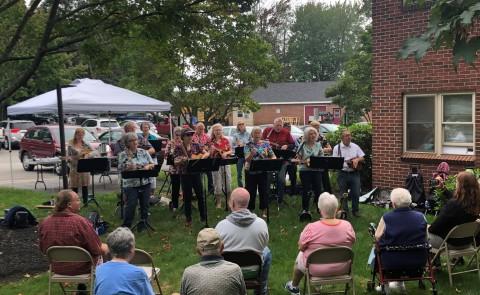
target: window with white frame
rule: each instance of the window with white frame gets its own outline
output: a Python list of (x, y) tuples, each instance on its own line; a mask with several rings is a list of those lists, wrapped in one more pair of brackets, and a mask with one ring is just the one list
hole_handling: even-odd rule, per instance
[(473, 93), (462, 93), (446, 94), (412, 95), (406, 95), (404, 103), (405, 108), (404, 125), (405, 134), (404, 147), (404, 151), (444, 154), (452, 154), (473, 155), (474, 149), (474, 104), (475, 98)]

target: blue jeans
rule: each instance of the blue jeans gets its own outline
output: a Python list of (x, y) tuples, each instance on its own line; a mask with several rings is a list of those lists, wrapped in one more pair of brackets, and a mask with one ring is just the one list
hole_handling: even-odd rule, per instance
[(244, 187), (243, 182), (243, 169), (245, 161), (245, 158), (238, 158), (238, 162), (236, 163), (237, 171), (237, 186), (240, 187)]
[(135, 210), (138, 202), (140, 205), (140, 218), (143, 220), (147, 220), (148, 216), (149, 201), (150, 195), (150, 184), (137, 187), (128, 187), (124, 188), (124, 192), (126, 196), (126, 205), (125, 209), (124, 216), (123, 226), (131, 227), (133, 220), (135, 216)]
[[(262, 292), (261, 295), (267, 295), (268, 293), (268, 280), (269, 270), (271, 266), (272, 260), (272, 255), (270, 249), (267, 247), (265, 247), (262, 254), (263, 263), (261, 277), (262, 288)], [(254, 295), (258, 295), (256, 291)]]
[[(350, 189), (349, 196), (352, 201), (352, 212), (358, 212), (359, 208), (360, 186), (360, 175), (358, 171), (347, 172), (342, 170), (338, 172), (337, 179), (340, 191), (340, 198)], [(345, 201), (342, 209), (348, 211), (348, 201)]]

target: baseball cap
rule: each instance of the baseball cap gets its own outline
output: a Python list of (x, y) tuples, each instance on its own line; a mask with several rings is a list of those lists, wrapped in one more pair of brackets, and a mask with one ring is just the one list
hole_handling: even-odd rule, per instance
[(192, 135), (196, 132), (194, 131), (190, 128), (184, 128), (182, 131), (181, 136), (183, 137), (187, 135)]
[(205, 228), (198, 233), (197, 240), (197, 247), (199, 251), (203, 253), (208, 252), (216, 252), (220, 249), (221, 241), (220, 237), (218, 233), (215, 229), (211, 228)]

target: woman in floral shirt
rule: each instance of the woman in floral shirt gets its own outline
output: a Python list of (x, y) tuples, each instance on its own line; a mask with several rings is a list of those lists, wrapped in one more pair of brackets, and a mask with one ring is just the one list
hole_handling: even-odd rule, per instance
[(191, 212), (191, 203), (193, 194), (192, 190), (194, 190), (198, 200), (198, 205), (201, 221), (203, 222), (206, 217), (204, 203), (203, 187), (202, 185), (200, 173), (193, 173), (188, 171), (187, 168), (188, 160), (191, 159), (207, 158), (210, 154), (202, 149), (199, 144), (191, 142), (194, 131), (189, 128), (183, 128), (181, 135), (182, 143), (176, 146), (174, 152), (174, 161), (175, 167), (181, 176), (181, 182), (185, 212), (186, 220), (186, 226), (191, 226), (192, 221)]
[(266, 219), (266, 211), (268, 199), (268, 181), (267, 172), (249, 172), (250, 166), (252, 160), (265, 159), (276, 159), (275, 155), (268, 141), (261, 140), (262, 132), (259, 127), (254, 127), (251, 133), (252, 141), (247, 144), (244, 149), (245, 159), (245, 171), (246, 187), (250, 195), (250, 200), (248, 208), (250, 210), (255, 210), (255, 203), (257, 188), (260, 196), (260, 210), (262, 210), (262, 217)]
[[(210, 156), (213, 158), (222, 158), (224, 159), (230, 156), (232, 150), (228, 139), (223, 136), (223, 126), (220, 124), (214, 124), (212, 127), (212, 135), (210, 145)], [(231, 184), (231, 170), (229, 165), (223, 165), (225, 166), (220, 166), (219, 170), (213, 172), (214, 194), (216, 202), (216, 208), (221, 208), (221, 204), (222, 194), (225, 191), (229, 195), (231, 191), (230, 182)]]

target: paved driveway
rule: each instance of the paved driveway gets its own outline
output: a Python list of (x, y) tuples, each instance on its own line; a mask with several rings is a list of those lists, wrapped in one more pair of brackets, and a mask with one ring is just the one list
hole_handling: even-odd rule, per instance
[[(37, 177), (37, 171), (24, 171), (18, 156), (18, 150), (13, 150), (11, 153), (3, 148), (0, 152), (0, 187), (10, 187), (26, 189), (35, 189), (35, 184)], [(48, 192), (57, 192), (61, 186), (61, 179), (57, 175), (53, 173), (53, 169), (45, 168), (44, 171), (43, 176)], [(118, 179), (117, 175), (111, 175), (112, 185), (108, 179), (106, 179), (107, 184), (99, 183), (100, 175), (95, 175), (95, 192), (106, 192), (119, 191)], [(44, 190), (44, 187), (42, 183), (37, 183), (37, 190)], [(11, 156), (12, 169), (10, 169), (10, 153)], [(91, 184), (89, 190), (91, 194)]]

